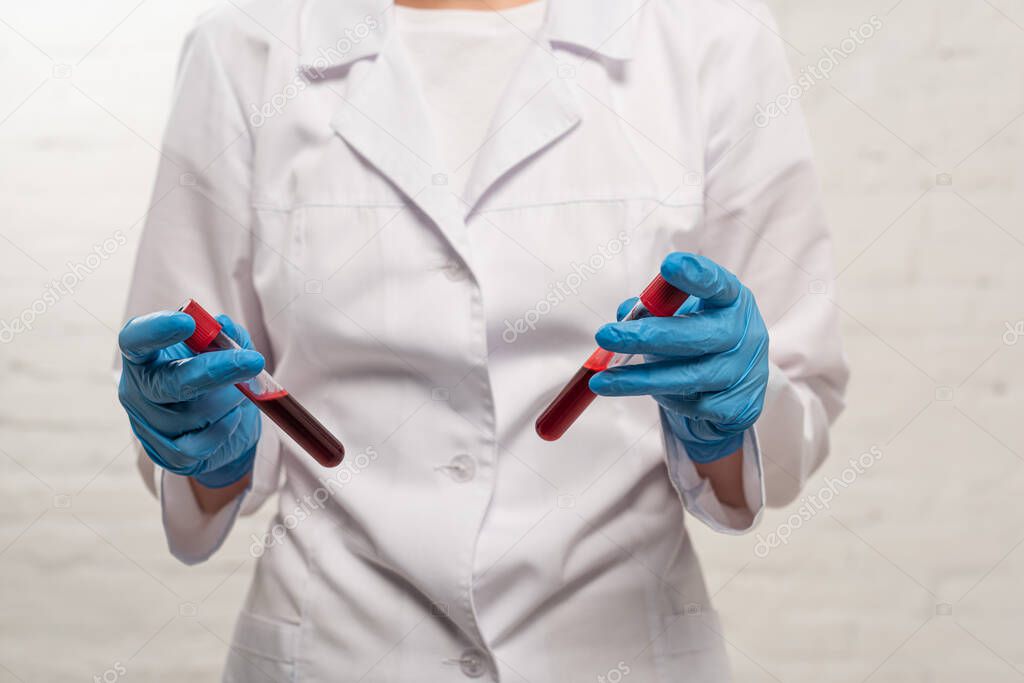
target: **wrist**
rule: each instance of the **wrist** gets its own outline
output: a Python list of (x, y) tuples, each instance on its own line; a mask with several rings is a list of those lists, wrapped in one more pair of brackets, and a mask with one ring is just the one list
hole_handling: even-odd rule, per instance
[(188, 478), (188, 482), (193, 495), (200, 509), (204, 514), (211, 515), (215, 514), (249, 490), (251, 486), (252, 475), (250, 474), (231, 485), (220, 488), (206, 488), (193, 477)]

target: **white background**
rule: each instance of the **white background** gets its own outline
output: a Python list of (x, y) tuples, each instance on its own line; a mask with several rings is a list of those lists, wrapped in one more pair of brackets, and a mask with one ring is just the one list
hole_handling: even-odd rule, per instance
[[(1024, 191), (1024, 86), (1024, 0), (772, 0), (794, 71), (817, 61), (874, 14), (884, 27), (804, 96), (837, 245), (839, 299), (854, 376), (847, 411), (835, 431), (834, 456), (808, 487), (814, 494), (849, 466), (847, 461), (876, 446), (882, 457), (811, 518), (786, 521), (799, 505), (767, 515), (759, 533), (791, 527), (788, 543), (758, 557), (757, 537), (715, 537), (691, 523), (727, 634), (739, 681), (1024, 681), (1024, 428), (1024, 337), (1003, 334), (1024, 318)], [(0, 682), (112, 679), (215, 681), (250, 573), (249, 535), (265, 528), (267, 516), (242, 521), (221, 553), (202, 567), (183, 568), (166, 552), (157, 507), (137, 477), (125, 419), (117, 403), (108, 370), (141, 219), (146, 211), (181, 38), (209, 0), (106, 0), (102, 3), (3, 1), (0, 17), (0, 320), (11, 320), (38, 298), (46, 285), (119, 229), (129, 240), (65, 298), (38, 315), (33, 329), (0, 346)]]

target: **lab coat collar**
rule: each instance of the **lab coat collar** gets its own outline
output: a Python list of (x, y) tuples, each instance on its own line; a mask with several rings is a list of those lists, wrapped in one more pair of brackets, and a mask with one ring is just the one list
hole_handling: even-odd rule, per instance
[[(375, 56), (380, 52), (393, 22), (393, 0), (305, 0), (301, 16), (301, 62), (304, 69), (322, 72), (346, 66), (361, 59)], [(562, 45), (574, 46), (588, 58), (596, 54), (615, 60), (627, 60), (632, 57), (639, 11), (645, 0), (547, 0), (548, 5), (544, 36), (553, 46)]]
[(343, 67), (361, 59), (375, 56), (380, 52), (388, 33), (388, 28), (393, 20), (393, 0), (305, 0), (300, 15), (300, 62), (304, 70), (322, 74), (332, 69)]
[(443, 173), (437, 144), (420, 90), (413, 79), (413, 70), (404, 51), (393, 43), (384, 47), (373, 63), (353, 64), (352, 69), (364, 69), (364, 73), (346, 93), (331, 119), (331, 126), (349, 145), (408, 197), (409, 201), (433, 221), (464, 263), (469, 264), (465, 227), (459, 204), (447, 185), (447, 178)]
[(477, 153), (463, 201), (463, 217), (469, 217), (487, 192), (515, 167), (570, 133), (582, 121), (582, 114), (575, 96), (566, 79), (559, 76), (557, 63), (542, 49), (535, 47), (527, 53), (524, 63), (508, 85), (499, 105), (486, 138)]
[(596, 53), (611, 59), (626, 61), (632, 58), (639, 12), (646, 0), (548, 0), (549, 6), (545, 35), (552, 45), (565, 44), (580, 48), (588, 59)]

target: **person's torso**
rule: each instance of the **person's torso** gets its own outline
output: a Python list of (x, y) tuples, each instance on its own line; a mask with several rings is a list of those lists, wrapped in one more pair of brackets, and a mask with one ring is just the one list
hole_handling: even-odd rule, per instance
[[(681, 668), (703, 681), (723, 671), (714, 618), (683, 524), (683, 509), (666, 473), (657, 407), (649, 398), (597, 400), (560, 441), (545, 443), (533, 431), (536, 416), (594, 348), (594, 331), (647, 282), (670, 250), (698, 250), (702, 225), (702, 134), (691, 60), (669, 24), (675, 6), (661, 1), (637, 13), (603, 2), (582, 38), (564, 27), (584, 10), (569, 0), (550, 0), (564, 35), (531, 39), (492, 116), (502, 124), (478, 151), (463, 194), (453, 192), (409, 55), (385, 16), (316, 1), (263, 9), (271, 26), (295, 26), (301, 56), (268, 41), (260, 98), (268, 102), (310, 62), (320, 71), (288, 91), (284, 104), (254, 116), (253, 280), (268, 325), (275, 376), (343, 439), (351, 455), (339, 473), (313, 469), (306, 459), (288, 453), (278, 523), (323, 489), (330, 499), (289, 530), (289, 540), (264, 554), (238, 633), (259, 634), (247, 649), (282, 650), (271, 661), (298, 680), (435, 681), (464, 678), (468, 664), (443, 661), (486, 644), (496, 657), (481, 660), (506, 680), (585, 681), (627, 666), (638, 681), (674, 681)], [(227, 676), (240, 676), (244, 663), (233, 660)]]

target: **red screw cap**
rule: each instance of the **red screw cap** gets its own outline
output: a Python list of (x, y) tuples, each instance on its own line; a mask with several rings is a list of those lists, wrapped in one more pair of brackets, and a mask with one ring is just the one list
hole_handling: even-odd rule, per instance
[(689, 295), (670, 284), (659, 274), (654, 279), (640, 295), (640, 301), (653, 316), (660, 317), (668, 317), (674, 315), (686, 300)]
[(195, 323), (195, 333), (184, 341), (188, 347), (196, 353), (203, 353), (220, 332), (223, 327), (215, 318), (193, 299), (189, 299), (179, 310), (191, 316)]

